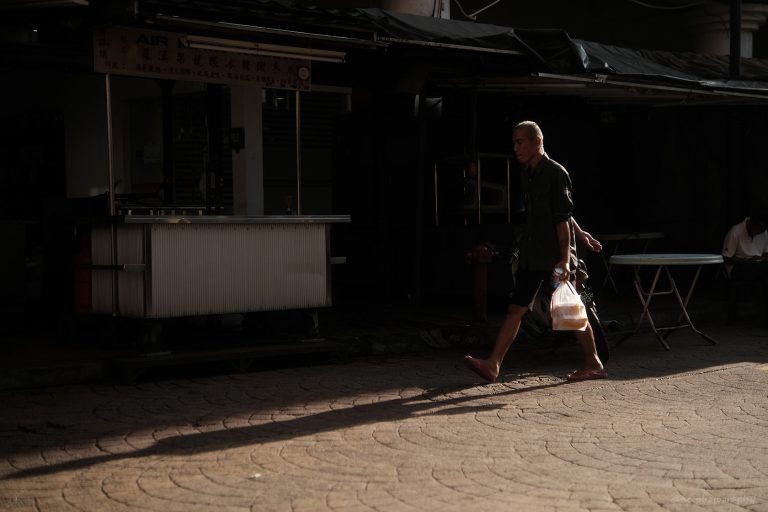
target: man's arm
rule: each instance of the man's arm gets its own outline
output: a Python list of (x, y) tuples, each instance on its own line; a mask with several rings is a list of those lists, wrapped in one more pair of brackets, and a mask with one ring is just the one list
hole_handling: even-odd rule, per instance
[(579, 241), (588, 249), (595, 252), (599, 252), (602, 250), (602, 246), (600, 242), (596, 239), (589, 233), (585, 231), (580, 227), (575, 218), (572, 217), (571, 219), (575, 235), (577, 240)]
[(552, 178), (550, 184), (551, 188), (552, 214), (553, 219), (560, 252), (560, 262), (555, 266), (561, 268), (565, 271), (562, 279), (567, 279), (570, 272), (571, 238), (571, 223), (573, 208), (573, 201), (571, 195), (571, 182), (568, 173), (561, 167), (557, 167), (555, 175)]
[(565, 272), (563, 278), (563, 280), (567, 279), (570, 272), (570, 223), (568, 220), (560, 222), (555, 225), (557, 237), (561, 255), (561, 261), (555, 266), (562, 268)]

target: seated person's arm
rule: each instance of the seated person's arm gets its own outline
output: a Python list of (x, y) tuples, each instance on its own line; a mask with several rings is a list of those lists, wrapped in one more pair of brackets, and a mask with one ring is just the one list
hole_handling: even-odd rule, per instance
[(752, 256), (748, 257), (740, 256), (727, 256), (723, 255), (724, 262), (731, 265), (740, 264), (745, 264), (762, 262), (768, 259), (765, 254), (762, 256)]

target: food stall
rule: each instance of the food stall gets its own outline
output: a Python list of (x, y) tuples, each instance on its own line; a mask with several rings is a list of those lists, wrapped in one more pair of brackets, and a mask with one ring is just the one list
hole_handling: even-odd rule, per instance
[[(351, 221), (348, 215), (302, 215), (301, 92), (310, 90), (312, 60), (340, 62), (345, 54), (333, 51), (300, 49), (133, 28), (111, 27), (94, 34), (95, 71), (104, 73), (107, 123), (109, 216), (90, 226), (90, 265), (91, 313), (130, 318), (164, 318), (326, 307), (331, 305), (331, 264), (343, 262), (345, 258), (331, 258), (330, 235), (332, 225)], [(111, 78), (113, 74), (167, 80), (187, 80), (251, 87), (295, 90), (295, 164), (295, 215), (263, 215), (263, 205), (226, 215), (205, 205), (182, 209), (170, 204), (132, 210), (129, 205), (120, 205), (115, 190)], [(234, 145), (239, 150), (255, 139), (241, 127), (231, 130), (232, 137), (245, 138)], [(250, 124), (251, 130), (260, 132), (259, 122)]]
[[(331, 306), (331, 264), (340, 260), (331, 258), (329, 245), (331, 227), (334, 223), (349, 222), (349, 216), (272, 216), (252, 217), (230, 216), (142, 216), (126, 216), (113, 225), (93, 226), (91, 233), (92, 273), (92, 312), (99, 314), (112, 314), (133, 318), (158, 318), (296, 309), (308, 309)], [(113, 243), (116, 247), (117, 259), (112, 259)]]

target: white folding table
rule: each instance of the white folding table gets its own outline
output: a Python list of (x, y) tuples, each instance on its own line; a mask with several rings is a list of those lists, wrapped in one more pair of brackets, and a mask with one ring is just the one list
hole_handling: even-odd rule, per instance
[[(647, 251), (650, 240), (661, 239), (665, 236), (663, 232), (636, 232), (634, 233), (610, 233), (595, 235), (596, 239), (601, 242), (608, 241), (615, 242), (610, 256), (617, 255), (622, 243), (626, 241), (639, 240), (644, 241), (642, 251), (644, 255)], [(606, 256), (605, 251), (601, 251), (600, 254), (606, 274), (600, 289), (602, 289), (609, 281), (615, 292), (618, 293), (618, 289), (611, 273), (612, 269), (612, 264)]]
[[(616, 346), (620, 345), (623, 341), (637, 333), (646, 315), (653, 333), (666, 350), (670, 349), (665, 337), (673, 330), (688, 327), (711, 343), (716, 344), (715, 340), (698, 330), (693, 323), (688, 312), (687, 307), (700, 274), (703, 265), (724, 263), (721, 255), (711, 254), (628, 254), (611, 256), (610, 260), (613, 265), (629, 265), (633, 267), (634, 275), (634, 285), (643, 307), (643, 310), (633, 331), (625, 336), (617, 342)], [(654, 296), (674, 294), (681, 309), (677, 324), (664, 327), (657, 327), (653, 319), (649, 307)], [(669, 268), (671, 266), (696, 266), (696, 271), (693, 279), (684, 301)], [(643, 286), (640, 271), (640, 267), (655, 267), (655, 273), (650, 287), (647, 291)], [(658, 291), (657, 287), (662, 271), (666, 275), (670, 286), (669, 290)], [(686, 323), (679, 323), (684, 319)]]

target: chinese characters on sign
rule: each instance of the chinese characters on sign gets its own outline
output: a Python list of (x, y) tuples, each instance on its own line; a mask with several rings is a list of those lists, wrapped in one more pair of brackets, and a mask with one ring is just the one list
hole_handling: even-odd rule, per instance
[(300, 90), (309, 90), (311, 77), (310, 60), (282, 58), (190, 48), (183, 43), (183, 35), (175, 33), (134, 29), (118, 27), (96, 32), (94, 36), (94, 68), (96, 72), (121, 75), (239, 85), (256, 85), (270, 88)]

